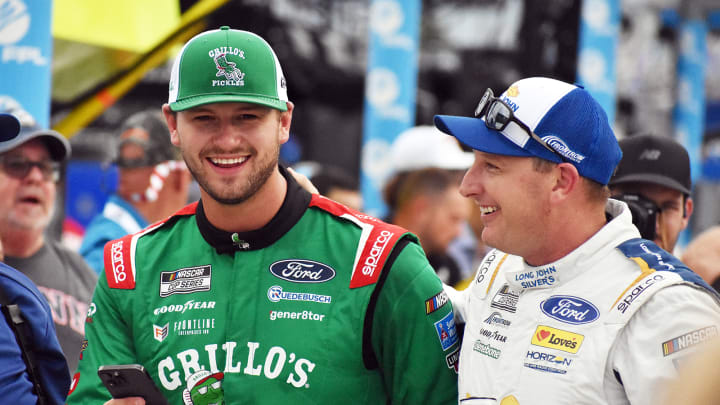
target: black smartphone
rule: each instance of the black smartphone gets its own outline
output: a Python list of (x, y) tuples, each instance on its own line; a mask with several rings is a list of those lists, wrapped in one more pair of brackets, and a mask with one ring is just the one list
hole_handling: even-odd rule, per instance
[(114, 398), (141, 397), (145, 399), (147, 405), (169, 405), (168, 402), (157, 387), (143, 366), (138, 364), (125, 364), (123, 365), (108, 365), (100, 366), (98, 370), (98, 374), (104, 385)]

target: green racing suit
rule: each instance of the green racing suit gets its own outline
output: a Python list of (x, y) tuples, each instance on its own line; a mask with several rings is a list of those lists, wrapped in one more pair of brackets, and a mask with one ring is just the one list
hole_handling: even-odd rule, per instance
[(288, 176), (288, 194), (278, 214), (261, 230), (234, 234), (217, 229), (207, 221), (200, 202), (190, 205), (173, 216), (138, 233), (108, 243), (105, 248), (105, 275), (98, 283), (85, 324), (86, 338), (77, 374), (74, 378), (67, 404), (96, 404), (111, 399), (96, 373), (100, 365), (142, 363), (171, 404), (320, 404), (341, 403), (364, 404), (456, 404), (457, 363), (459, 346), (451, 304), (413, 234), (305, 191)]

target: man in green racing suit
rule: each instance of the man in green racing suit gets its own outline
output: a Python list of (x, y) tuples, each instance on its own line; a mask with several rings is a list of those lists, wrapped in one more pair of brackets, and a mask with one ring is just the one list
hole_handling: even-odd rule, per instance
[[(181, 148), (186, 163), (201, 187), (201, 199), (173, 216), (142, 231), (108, 243), (105, 248), (105, 276), (100, 278), (86, 322), (86, 340), (67, 404), (103, 403), (111, 398), (95, 372), (100, 365), (142, 363), (171, 404), (225, 403), (230, 404), (326, 404), (333, 403), (376, 404), (455, 404), (458, 342), (451, 305), (414, 235), (301, 188), (277, 162), (279, 145), (288, 140), (293, 104), (287, 100), (284, 78), (274, 53), (262, 37), (225, 27), (197, 35), (183, 48), (173, 67), (169, 104), (163, 106), (172, 141)], [(235, 68), (232, 79), (223, 80), (213, 58), (221, 57)]]

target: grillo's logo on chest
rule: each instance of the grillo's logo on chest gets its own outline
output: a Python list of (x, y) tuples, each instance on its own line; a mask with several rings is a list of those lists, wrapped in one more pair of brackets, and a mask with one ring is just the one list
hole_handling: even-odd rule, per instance
[(322, 263), (301, 259), (288, 259), (279, 261), (270, 265), (269, 270), (274, 276), (287, 281), (297, 283), (319, 283), (326, 282), (334, 278), (336, 274), (335, 270), (331, 267)]

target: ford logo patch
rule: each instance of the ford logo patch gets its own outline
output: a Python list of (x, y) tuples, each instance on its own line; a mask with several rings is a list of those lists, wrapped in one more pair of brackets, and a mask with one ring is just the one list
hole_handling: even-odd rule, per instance
[(599, 311), (596, 306), (584, 299), (578, 297), (557, 295), (558, 296), (552, 296), (540, 304), (542, 312), (548, 316), (559, 321), (570, 324), (583, 324), (593, 322), (599, 318)]
[(319, 283), (328, 281), (334, 278), (336, 273), (334, 269), (322, 263), (308, 260), (296, 259), (290, 259), (274, 262), (269, 269), (274, 276), (287, 281), (297, 283)]

